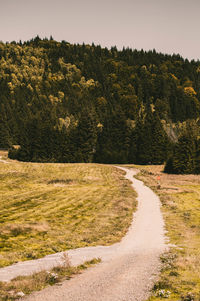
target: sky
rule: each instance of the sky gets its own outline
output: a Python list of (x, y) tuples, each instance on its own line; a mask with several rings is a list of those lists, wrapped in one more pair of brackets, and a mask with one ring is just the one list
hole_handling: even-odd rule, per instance
[(192, 59), (200, 59), (200, 39), (199, 35), (200, 27), (200, 0), (93, 0), (0, 0), (0, 41), (6, 42), (23, 40), (29, 40), (38, 35), (42, 38), (53, 36), (54, 39), (58, 41), (64, 40), (71, 43), (88, 44), (94, 43), (109, 48), (116, 45), (118, 49), (122, 49), (123, 46), (138, 49), (150, 50), (155, 49), (159, 52), (171, 54), (178, 53), (185, 58)]

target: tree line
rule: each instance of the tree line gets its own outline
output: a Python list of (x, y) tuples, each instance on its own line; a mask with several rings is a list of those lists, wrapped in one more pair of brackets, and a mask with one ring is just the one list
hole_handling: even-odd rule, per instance
[[(58, 42), (53, 39), (42, 39), (38, 37), (26, 42), (0, 43), (0, 148), (10, 148), (9, 156), (23, 161), (42, 162), (88, 162), (111, 163), (161, 164), (167, 161), (166, 172), (199, 172), (198, 164), (199, 130), (198, 120), (200, 112), (200, 62), (193, 61), (189, 62), (178, 55), (169, 55), (158, 53), (154, 50), (146, 52), (125, 48), (119, 51), (115, 46), (109, 49), (97, 45), (71, 44), (65, 41)], [(178, 160), (184, 162), (191, 151), (195, 162), (190, 168), (176, 168)], [(185, 148), (187, 143), (183, 144), (184, 137), (190, 137), (195, 146), (188, 153)], [(192, 122), (193, 136), (188, 132)], [(12, 145), (21, 145), (17, 150)]]

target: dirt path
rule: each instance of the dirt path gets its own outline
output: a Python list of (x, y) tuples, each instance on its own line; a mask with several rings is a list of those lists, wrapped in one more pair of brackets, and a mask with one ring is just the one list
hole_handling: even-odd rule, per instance
[[(49, 287), (39, 292), (34, 293), (22, 300), (33, 301), (116, 301), (141, 301), (147, 298), (155, 280), (155, 278), (159, 271), (159, 256), (165, 250), (164, 229), (164, 225), (160, 209), (160, 205), (159, 198), (148, 187), (144, 186), (142, 182), (132, 178), (136, 171), (120, 168), (127, 172), (126, 178), (131, 180), (133, 188), (138, 192), (138, 210), (134, 215), (133, 222), (127, 234), (121, 242), (108, 247), (98, 246), (72, 250), (68, 252), (72, 264), (75, 265), (98, 256), (102, 259), (102, 263), (93, 268), (89, 269), (82, 274), (69, 281), (64, 282), (58, 286)], [(42, 269), (47, 269), (61, 262), (62, 253), (57, 254), (49, 255), (42, 259), (25, 262), (1, 269), (0, 270), (0, 280), (8, 280), (20, 274), (29, 274)]]

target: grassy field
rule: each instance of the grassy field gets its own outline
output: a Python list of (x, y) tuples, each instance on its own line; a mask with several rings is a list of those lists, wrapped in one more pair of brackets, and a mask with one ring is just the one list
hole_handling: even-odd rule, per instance
[[(200, 176), (196, 175), (169, 175), (162, 173), (163, 167), (161, 166), (146, 166), (144, 167), (139, 167), (141, 171), (139, 178), (143, 180), (150, 187), (159, 194), (162, 204), (162, 208), (166, 225), (167, 235), (170, 239), (170, 243), (177, 246), (171, 247), (171, 251), (163, 255), (161, 259), (163, 263), (163, 266), (160, 279), (154, 286), (153, 295), (148, 301), (160, 301), (164, 299), (167, 299), (171, 301), (179, 300), (184, 301), (200, 301)], [(158, 176), (160, 176), (160, 183), (158, 183)]]
[[(47, 254), (78, 247), (101, 244), (108, 245), (120, 240), (125, 235), (132, 218), (132, 214), (136, 207), (135, 194), (123, 176), (123, 172), (111, 166), (92, 164), (50, 164), (22, 163), (8, 160), (8, 164), (0, 163), (0, 266), (4, 266), (18, 261), (41, 257)], [(161, 301), (165, 299), (172, 301), (200, 301), (200, 176), (190, 175), (168, 175), (162, 173), (163, 166), (139, 166), (141, 171), (139, 178), (159, 194), (162, 204), (162, 209), (166, 225), (167, 233), (171, 244), (175, 245), (170, 251), (162, 256), (163, 268), (159, 279), (154, 287), (153, 294), (149, 301)], [(37, 288), (29, 288), (32, 290), (37, 289), (38, 281), (32, 284), (32, 280), (16, 279), (16, 287), (23, 285), (26, 281)], [(44, 278), (43, 285), (47, 285), (52, 279), (44, 273), (38, 276)], [(2, 157), (6, 160), (6, 153), (0, 153)], [(76, 274), (78, 270), (73, 270), (69, 273)], [(5, 287), (1, 290), (11, 289)], [(158, 175), (160, 180), (158, 184)]]
[(114, 167), (94, 164), (48, 164), (26, 163), (11, 161), (7, 164), (0, 162), (0, 267), (6, 266), (19, 261), (38, 258), (48, 254), (79, 247), (92, 246), (101, 244), (108, 245), (120, 240), (125, 234), (132, 220), (132, 214), (136, 207), (135, 194), (128, 181), (124, 179), (123, 172)]

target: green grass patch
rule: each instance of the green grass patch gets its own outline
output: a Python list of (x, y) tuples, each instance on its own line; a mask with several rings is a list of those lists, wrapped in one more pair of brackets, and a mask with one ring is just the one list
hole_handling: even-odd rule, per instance
[(49, 164), (25, 163), (8, 160), (8, 164), (0, 163), (0, 267), (6, 266), (21, 261), (39, 258), (49, 254), (74, 248), (99, 245), (110, 245), (120, 240), (125, 234), (131, 223), (133, 212), (136, 208), (135, 194), (128, 181), (124, 179), (124, 172), (112, 166), (93, 164)]
[[(167, 299), (171, 301), (200, 301), (200, 176), (194, 175), (168, 175), (162, 173), (162, 166), (145, 166), (139, 167), (141, 171), (138, 177), (159, 194), (162, 204), (162, 209), (166, 225), (167, 235), (170, 239), (170, 243), (177, 246), (172, 247), (170, 251), (162, 256), (161, 260), (163, 264), (160, 278), (154, 287), (152, 295), (149, 301), (160, 301), (164, 299)], [(160, 179), (158, 182), (158, 175)]]

